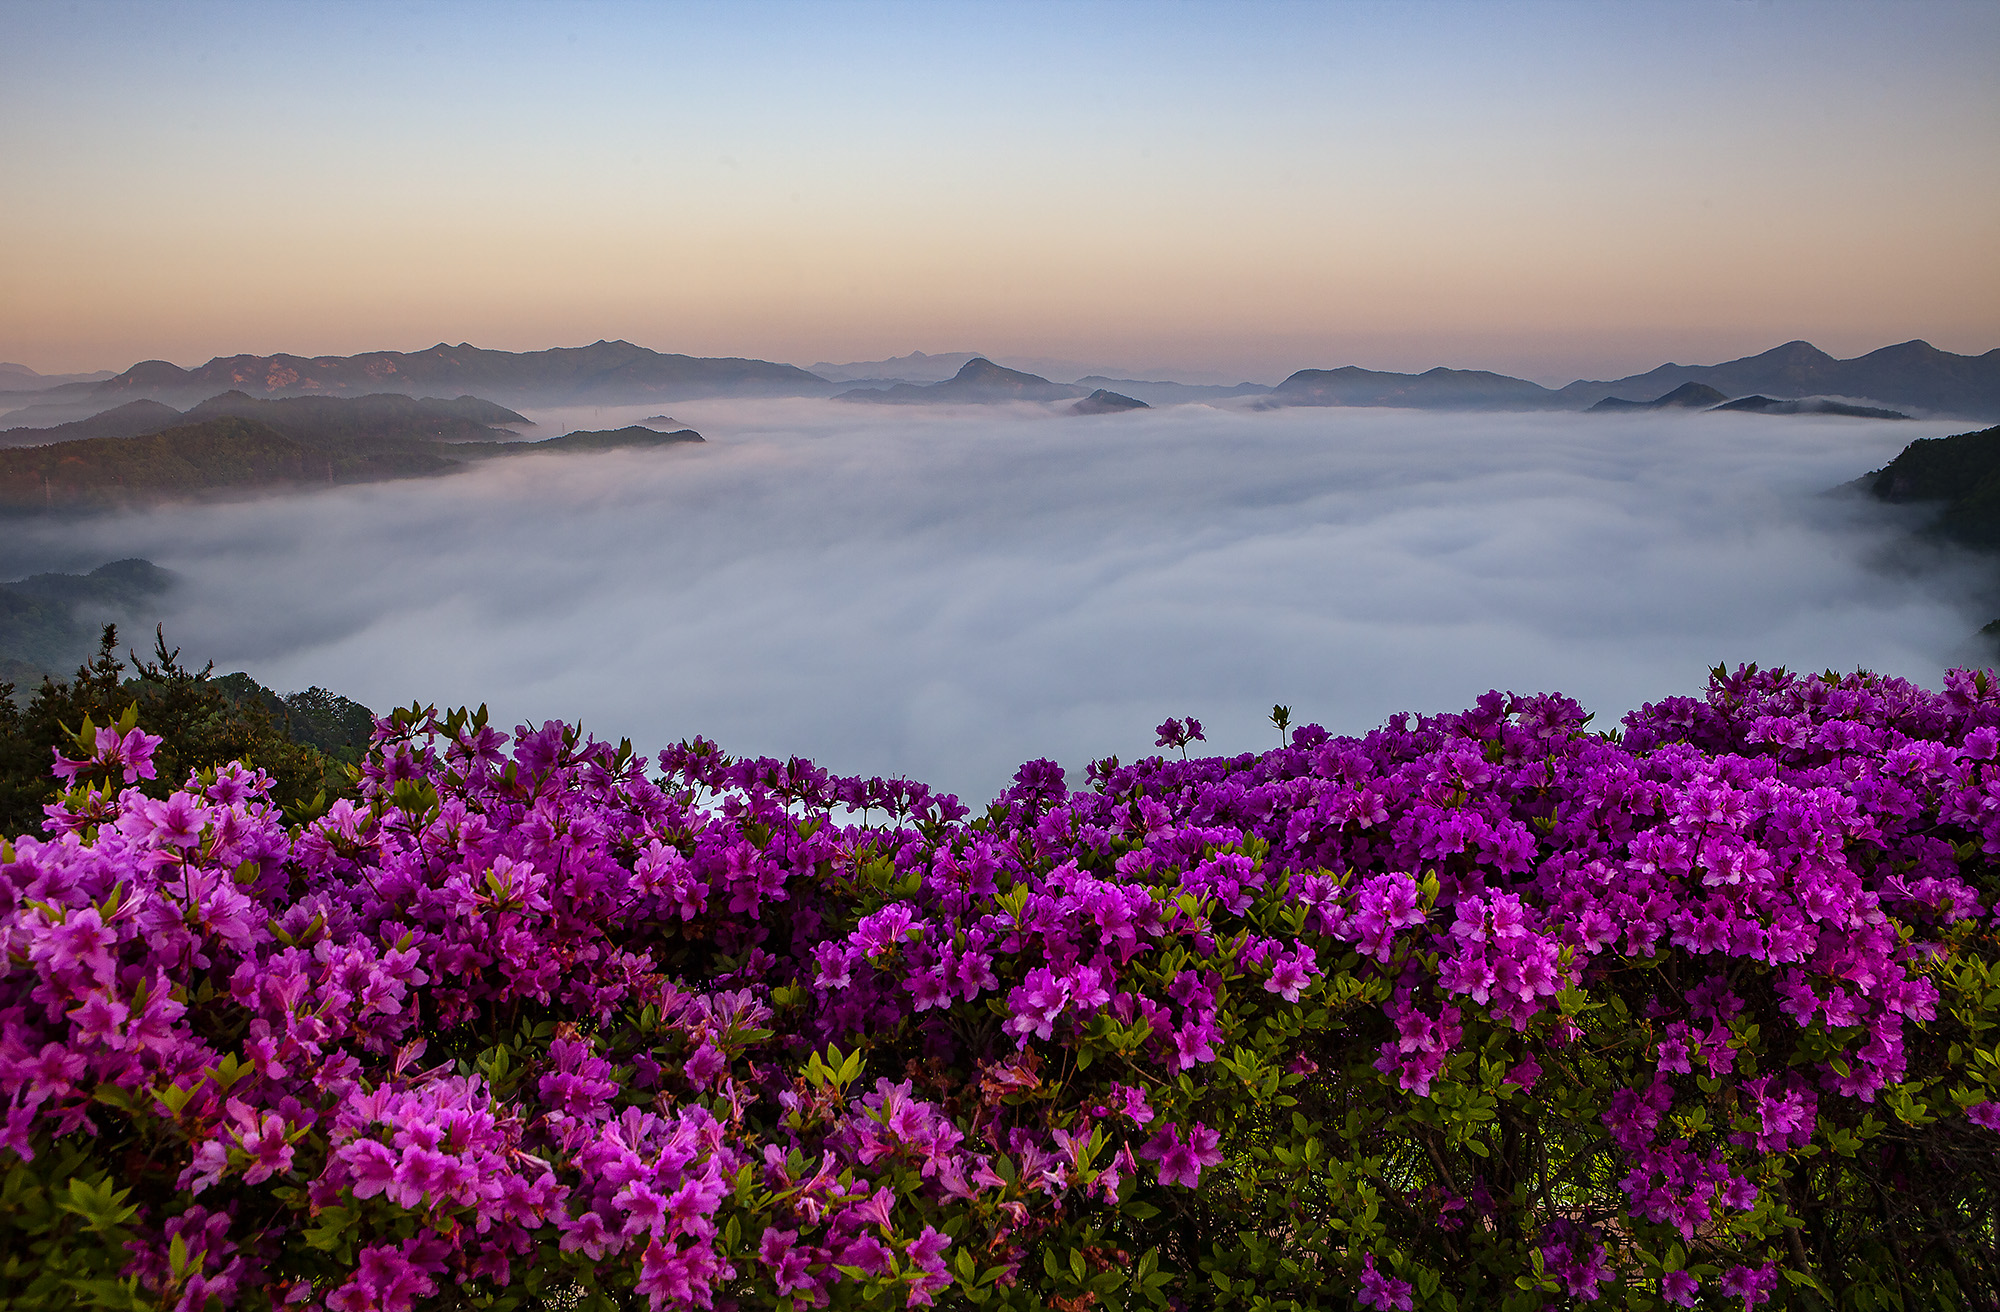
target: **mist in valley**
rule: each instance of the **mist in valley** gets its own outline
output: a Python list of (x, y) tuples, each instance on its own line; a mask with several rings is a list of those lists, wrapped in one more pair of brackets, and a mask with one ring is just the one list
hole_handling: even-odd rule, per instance
[[(840, 773), (903, 774), (984, 802), (1030, 757), (1053, 757), (1077, 772), (1094, 756), (1154, 752), (1152, 726), (1169, 715), (1200, 718), (1213, 751), (1272, 746), (1271, 705), (1339, 732), (1364, 732), (1396, 712), (1459, 710), (1487, 688), (1570, 693), (1610, 726), (1645, 699), (1698, 691), (1716, 661), (1877, 670), (1935, 684), (1947, 664), (1977, 659), (1979, 566), (1946, 554), (1911, 560), (1910, 513), (1824, 492), (1886, 462), (1909, 441), (1963, 425), (1699, 414), (1604, 416), (1187, 405), (1099, 418), (1060, 417), (1048, 407), (892, 408), (814, 400), (676, 401), (670, 415), (708, 439), (676, 450), (523, 457), (444, 477), (74, 520), (16, 521), (0, 553), (8, 577), (144, 555), (182, 576), (164, 615), (170, 643), (281, 690), (321, 685), (374, 706), (487, 701), (503, 724), (562, 717), (648, 750), (700, 733), (738, 754), (805, 755)], [(533, 411), (534, 436), (627, 424), (661, 412), (653, 405)]]

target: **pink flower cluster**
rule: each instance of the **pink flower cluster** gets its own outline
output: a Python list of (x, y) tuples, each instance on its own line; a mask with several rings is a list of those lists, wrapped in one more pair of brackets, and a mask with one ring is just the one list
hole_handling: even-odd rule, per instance
[[(1919, 1029), (1938, 1016), (1937, 944), (1959, 926), (1994, 923), (1985, 857), (2000, 855), (2000, 699), (1976, 676), (1954, 672), (1942, 695), (1873, 675), (1813, 679), (1746, 671), (1627, 718), (1624, 736), (1590, 734), (1574, 702), (1490, 694), (1465, 714), (1396, 721), (1358, 740), (1307, 727), (1264, 755), (1097, 764), (1080, 792), (1049, 762), (1031, 762), (983, 817), (910, 781), (838, 779), (802, 761), (732, 761), (699, 739), (646, 760), (553, 722), (505, 736), (462, 714), (408, 713), (381, 724), (356, 799), (288, 828), (258, 771), (233, 764), (192, 777), (170, 797), (79, 787), (51, 806), (47, 838), (21, 837), (0, 853), (0, 1162), (31, 1163), (73, 1142), (144, 1145), (128, 1274), (173, 1306), (231, 1305), (245, 1288), (279, 1288), (299, 1308), (406, 1309), (449, 1290), (496, 1291), (525, 1278), (639, 1292), (656, 1308), (828, 1303), (839, 1286), (884, 1305), (927, 1305), (953, 1284), (1010, 1286), (1045, 1237), (1103, 1223), (1142, 1192), (1158, 1201), (1250, 1179), (1235, 1142), (1275, 1089), (1362, 1079), (1410, 1109), (1468, 1090), (1529, 1099), (1593, 1047), (1628, 1062), (1595, 1116), (1619, 1211), (1539, 1216), (1539, 1264), (1568, 1296), (1588, 1302), (1634, 1282), (1690, 1306), (1701, 1278), (1620, 1259), (1619, 1244), (1705, 1244), (1716, 1290), (1754, 1306), (1775, 1287), (1781, 1222), (1766, 1189), (1788, 1154), (1905, 1082)], [(1343, 1249), (1303, 1254), (1373, 1308), (1411, 1308), (1417, 1264), (1370, 1218)], [(104, 729), (91, 761), (58, 760), (63, 777), (149, 778), (152, 738)], [(1285, 1037), (1290, 1019), (1331, 1006), (1360, 1057)], [(1970, 1134), (1996, 1130), (2000, 1087), (1955, 1087)], [(1478, 1182), (1436, 1207), (1448, 1229), (1499, 1205)], [(1162, 745), (1200, 741), (1199, 722), (1167, 722)]]

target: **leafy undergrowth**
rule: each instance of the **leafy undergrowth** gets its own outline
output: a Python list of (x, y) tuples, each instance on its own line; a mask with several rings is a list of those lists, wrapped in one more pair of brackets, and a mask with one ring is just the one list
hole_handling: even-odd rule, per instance
[(2000, 1304), (2000, 951), (2000, 689), (1956, 671), (1941, 694), (1873, 675), (1805, 677), (1748, 668), (1628, 717), (1622, 734), (1595, 734), (1570, 700), (1490, 694), (1465, 714), (1399, 719), (1359, 740), (1306, 727), (1266, 754), (1185, 760), (1200, 725), (1169, 720), (1159, 737), (1183, 756), (1094, 764), (1077, 792), (1053, 762), (1033, 761), (981, 816), (914, 782), (835, 778), (801, 760), (732, 760), (699, 739), (647, 758), (554, 723), (501, 735), (479, 714), (410, 708), (380, 722), (353, 798), (289, 827), (256, 769), (209, 767), (166, 798), (144, 795), (158, 741), (130, 720), (81, 734), (46, 831), (0, 850), (0, 1296), (17, 1306), (385, 1308), (1082, 1308), (1993, 1307)]

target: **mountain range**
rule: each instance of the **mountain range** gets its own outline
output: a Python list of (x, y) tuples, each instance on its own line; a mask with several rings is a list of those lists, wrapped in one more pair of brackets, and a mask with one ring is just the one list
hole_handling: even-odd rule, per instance
[(26, 365), (0, 361), (0, 393), (20, 391), (35, 391), (74, 382), (94, 382), (114, 377), (113, 371), (99, 371), (84, 373), (57, 375), (43, 375)]
[(392, 393), (352, 398), (308, 396), (262, 399), (234, 390), (207, 398), (184, 412), (152, 399), (131, 401), (86, 418), (45, 428), (0, 429), (0, 447), (38, 446), (85, 439), (137, 437), (224, 417), (256, 419), (300, 440), (323, 443), (345, 437), (450, 442), (512, 440), (511, 426), (533, 426), (522, 414), (470, 395), (454, 399), (414, 398)]
[(835, 389), (825, 380), (791, 365), (739, 358), (704, 358), (660, 353), (622, 341), (599, 341), (588, 346), (519, 353), (443, 344), (415, 353), (387, 351), (348, 356), (241, 355), (216, 358), (191, 370), (158, 360), (142, 362), (108, 379), (68, 383), (34, 393), (34, 410), (0, 415), (0, 426), (47, 425), (85, 417), (136, 398), (186, 405), (231, 389), (256, 397), (330, 395), (472, 393), (513, 404), (628, 403), (702, 396), (823, 396)]
[(1609, 382), (1577, 381), (1555, 392), (1569, 405), (1589, 406), (1609, 395), (1654, 396), (1689, 382), (1701, 383), (1734, 398), (1760, 393), (1777, 398), (1828, 397), (1870, 401), (1940, 414), (2000, 419), (2000, 348), (1973, 357), (1942, 351), (1921, 340), (1913, 340), (1842, 361), (1803, 341), (1793, 341), (1760, 354), (1710, 366), (1663, 365), (1649, 372)]
[(1299, 370), (1271, 391), (1265, 404), (1308, 405), (1388, 405), (1430, 409), (1481, 410), (1595, 409), (1608, 399), (1651, 405), (1636, 398), (1658, 397), (1694, 383), (1723, 398), (1760, 394), (1780, 400), (1817, 397), (1864, 399), (1939, 414), (1983, 418), (2000, 417), (2000, 348), (1978, 356), (1955, 355), (1916, 340), (1840, 361), (1801, 340), (1753, 356), (1709, 366), (1666, 364), (1645, 373), (1608, 381), (1579, 380), (1557, 390), (1497, 373), (1436, 368), (1416, 375), (1353, 368)]
[[(520, 354), (441, 344), (422, 352), (375, 352), (346, 357), (222, 356), (192, 370), (150, 360), (109, 378), (76, 380), (9, 395), (27, 404), (0, 416), (0, 428), (50, 427), (90, 417), (139, 399), (182, 407), (231, 389), (255, 398), (328, 395), (473, 393), (508, 405), (614, 404), (706, 396), (845, 396), (888, 403), (1073, 399), (1102, 388), (1157, 405), (1263, 394), (1262, 405), (1383, 406), (1462, 410), (1583, 410), (1612, 398), (1642, 404), (1692, 382), (1735, 399), (1760, 394), (1779, 404), (1810, 398), (1988, 420), (2000, 418), (2000, 348), (1977, 356), (1957, 355), (1914, 340), (1842, 361), (1801, 340), (1755, 355), (1711, 365), (1668, 364), (1618, 380), (1579, 380), (1557, 389), (1495, 372), (1440, 367), (1416, 374), (1350, 367), (1301, 369), (1270, 390), (1249, 382), (1228, 388), (1088, 375), (1069, 385), (963, 353), (907, 356), (826, 368), (839, 382), (795, 366), (759, 360), (662, 354), (621, 340)], [(840, 388), (859, 377), (871, 377), (874, 385)], [(890, 381), (915, 372), (920, 381)]]
[(1052, 401), (1086, 397), (1093, 389), (1057, 383), (1033, 374), (1006, 368), (977, 356), (963, 364), (950, 379), (927, 384), (898, 383), (886, 388), (858, 388), (837, 393), (836, 400), (885, 404), (988, 404), (1021, 401)]
[(1269, 392), (1260, 406), (1385, 406), (1426, 409), (1471, 410), (1535, 410), (1575, 408), (1563, 402), (1561, 394), (1528, 381), (1485, 371), (1456, 370), (1440, 366), (1420, 374), (1395, 373), (1345, 366), (1332, 369), (1303, 369), (1294, 373)]
[(355, 398), (312, 396), (260, 399), (232, 390), (181, 413), (157, 402), (132, 402), (91, 419), (44, 430), (25, 430), (41, 441), (0, 451), (0, 507), (45, 511), (129, 506), (167, 499), (307, 486), (366, 482), (452, 472), (470, 461), (537, 452), (588, 451), (702, 442), (700, 433), (635, 426), (609, 432), (574, 432), (536, 442), (519, 440), (504, 424), (527, 422), (506, 408), (469, 396), (450, 401), (383, 394)]
[(1090, 375), (1075, 380), (1079, 387), (1108, 390), (1143, 401), (1152, 406), (1216, 401), (1242, 396), (1266, 394), (1273, 389), (1268, 385), (1246, 382), (1230, 386), (1186, 383), (1168, 380), (1149, 380), (1114, 378), (1101, 375)]
[(1679, 409), (1769, 415), (1775, 416), (1808, 414), (1870, 419), (1907, 420), (1910, 415), (1886, 408), (1861, 406), (1820, 397), (1777, 399), (1759, 394), (1731, 400), (1725, 393), (1700, 382), (1687, 382), (1650, 401), (1634, 401), (1610, 396), (1590, 406), (1587, 413), (1629, 413)]
[(922, 351), (914, 351), (906, 355), (880, 360), (838, 364), (822, 361), (810, 366), (810, 372), (831, 382), (853, 385), (885, 386), (896, 382), (921, 383), (946, 381), (972, 359), (987, 358), (983, 352), (958, 352), (927, 354)]

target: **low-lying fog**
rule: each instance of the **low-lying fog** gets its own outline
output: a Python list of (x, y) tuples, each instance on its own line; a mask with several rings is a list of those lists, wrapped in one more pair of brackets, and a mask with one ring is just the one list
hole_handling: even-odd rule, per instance
[[(1610, 725), (1641, 701), (1699, 690), (1715, 661), (1878, 669), (1935, 684), (1981, 622), (1967, 565), (1934, 559), (1921, 574), (1881, 567), (1906, 520), (1876, 506), (1817, 495), (1956, 425), (1745, 416), (1440, 415), (1376, 409), (1255, 411), (1192, 406), (1081, 420), (1036, 407), (947, 411), (807, 401), (677, 403), (670, 413), (708, 436), (705, 447), (491, 462), (459, 476), (24, 528), (6, 553), (18, 573), (144, 555), (183, 574), (169, 640), (284, 691), (318, 683), (370, 704), (490, 702), (503, 723), (564, 717), (648, 749), (699, 733), (737, 753), (804, 754), (839, 772), (905, 774), (984, 802), (1025, 758), (1050, 755), (1077, 772), (1093, 756), (1154, 752), (1152, 726), (1171, 714), (1202, 719), (1214, 751), (1273, 745), (1272, 703), (1338, 731), (1363, 732), (1394, 712), (1461, 709), (1486, 688), (1569, 692)], [(659, 406), (537, 413), (545, 429), (616, 426), (658, 412)]]

